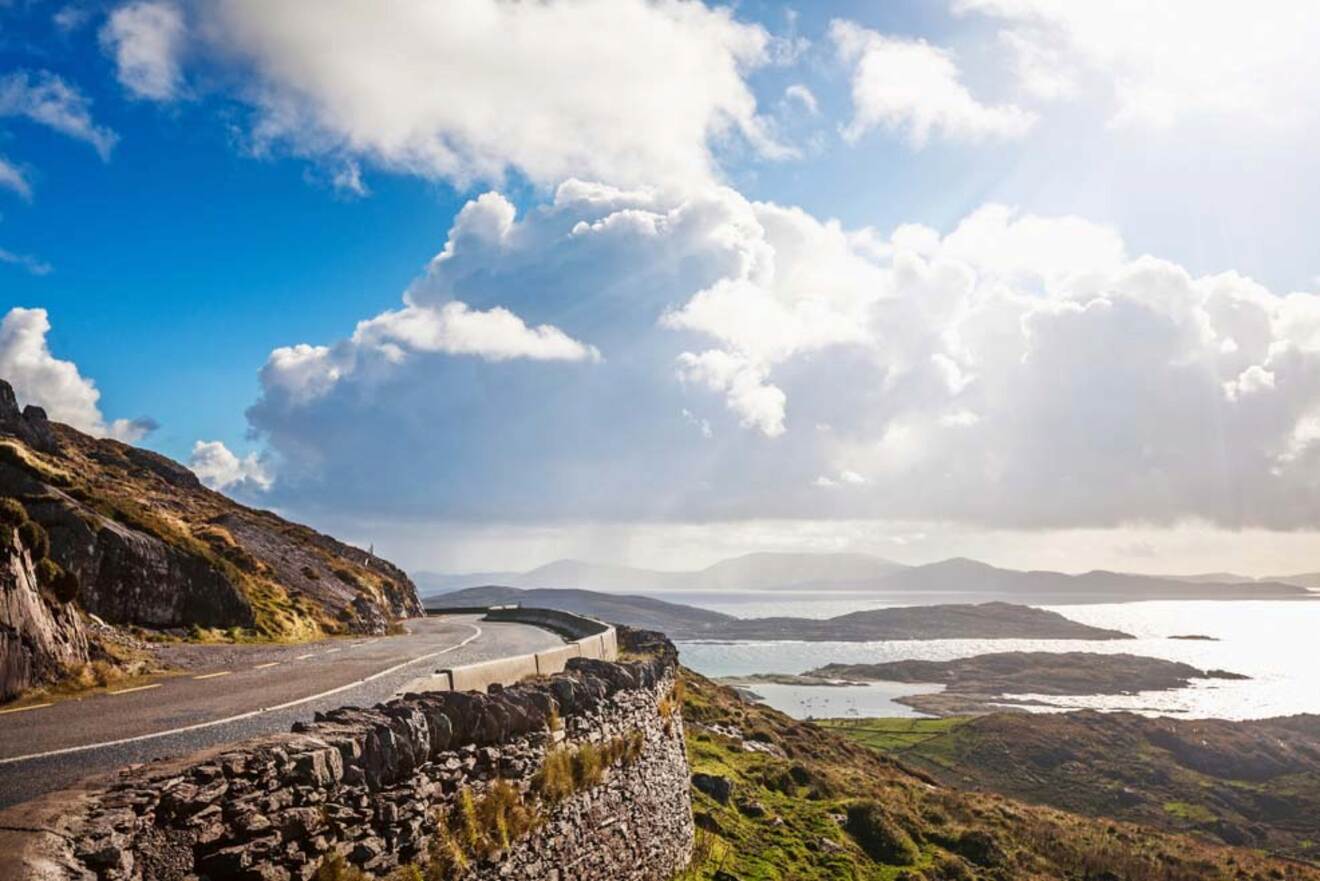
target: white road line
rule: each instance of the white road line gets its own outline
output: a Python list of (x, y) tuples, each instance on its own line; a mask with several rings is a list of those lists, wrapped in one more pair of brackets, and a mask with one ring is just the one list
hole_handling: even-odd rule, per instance
[(155, 683), (111, 691), (108, 691), (107, 694), (112, 695), (116, 695), (125, 694), (147, 690), (157, 688), (161, 686), (161, 683)]
[(0, 715), (16, 713), (39, 709), (54, 705), (50, 702), (20, 707), (0, 710)]
[(323, 654), (332, 654), (341, 651), (340, 647), (327, 650)]
[(230, 675), (232, 671), (220, 671), (207, 674), (199, 675), (191, 677), (195, 680), (205, 680)]
[(273, 661), (257, 665), (253, 668), (258, 670), (272, 667), (277, 665), (281, 662)]
[(357, 681), (316, 694), (276, 705), (223, 718), (162, 731), (107, 741), (0, 759), (0, 766), (31, 760), (138, 742), (217, 726), (255, 717), (265, 713), (283, 710), (352, 689), (397, 671), (403, 668), (459, 649), (482, 636), (482, 629), (474, 624), (462, 622), (476, 632), (455, 645), (408, 660)]
[(309, 653), (298, 656), (295, 660), (305, 660), (314, 657), (316, 653)]

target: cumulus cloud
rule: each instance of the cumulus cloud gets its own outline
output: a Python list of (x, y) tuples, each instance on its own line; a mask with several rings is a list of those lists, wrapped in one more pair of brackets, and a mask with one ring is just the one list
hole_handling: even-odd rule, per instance
[(221, 491), (248, 488), (264, 491), (269, 489), (275, 480), (255, 452), (241, 458), (235, 454), (221, 441), (199, 441), (195, 443), (188, 463), (189, 467), (206, 486)]
[(845, 140), (856, 141), (873, 128), (882, 127), (894, 132), (904, 132), (913, 148), (921, 149), (933, 138), (957, 141), (980, 141), (990, 139), (1014, 139), (1023, 136), (1036, 122), (1035, 114), (1013, 105), (989, 105), (978, 101), (961, 81), (960, 72), (950, 52), (923, 41), (890, 37), (845, 20), (834, 20), (829, 31), (840, 60), (853, 66), (852, 79), (853, 119), (842, 129)]
[(766, 382), (766, 369), (736, 354), (721, 350), (709, 350), (698, 354), (687, 352), (680, 354), (678, 374), (682, 380), (704, 384), (708, 389), (725, 394), (727, 406), (738, 415), (743, 426), (754, 427), (770, 438), (785, 433), (785, 406), (786, 398), (782, 390)]
[(0, 77), (0, 117), (20, 116), (91, 145), (103, 160), (107, 160), (118, 137), (113, 131), (95, 124), (90, 114), (90, 102), (74, 87), (56, 75), (46, 71), (36, 73), (17, 71)]
[[(783, 157), (793, 152), (774, 139), (744, 78), (751, 69), (776, 62), (783, 48), (760, 27), (737, 22), (729, 10), (683, 0), (588, 0), (581, 2), (510, 3), (485, 0), (465, 3), (397, 2), (385, 17), (370, 0), (297, 0), (273, 4), (257, 0), (237, 0), (198, 8), (198, 36), (247, 76), (241, 96), (255, 109), (250, 138), (257, 150), (285, 149), (337, 165), (346, 157), (393, 170), (458, 181), (498, 180), (512, 170), (546, 186), (583, 173), (622, 184), (707, 182), (717, 173), (711, 143), (737, 140), (764, 156)], [(152, 40), (141, 58), (173, 58), (172, 53), (154, 51), (170, 41)]]
[(179, 96), (182, 83), (180, 59), (186, 36), (184, 15), (179, 6), (169, 0), (137, 0), (118, 7), (112, 12), (100, 32), (101, 43), (114, 58), (119, 82), (135, 96), (156, 101), (169, 101)]
[(42, 406), (51, 420), (62, 422), (93, 435), (111, 437), (132, 443), (156, 428), (156, 423), (148, 418), (117, 419), (107, 425), (99, 408), (100, 393), (92, 380), (81, 375), (76, 363), (56, 358), (49, 349), (46, 338), (51, 326), (45, 309), (13, 307), (0, 322), (0, 376), (11, 383), (20, 403)]
[(1113, 123), (1165, 127), (1191, 117), (1230, 118), (1269, 127), (1291, 126), (1316, 116), (1312, 85), (1320, 74), (1320, 59), (1313, 49), (1320, 38), (1320, 25), (1307, 3), (1296, 0), (1265, 0), (1246, 11), (1236, 4), (1175, 0), (1153, 4), (1142, 0), (1117, 0), (1107, 4), (1061, 3), (1050, 0), (955, 0), (955, 12), (980, 14), (1005, 24), (1025, 87), (1040, 97), (1073, 95), (1085, 84), (1111, 95)]
[[(282, 465), (278, 502), (483, 519), (837, 517), (957, 521), (1000, 528), (1089, 527), (1198, 520), (1232, 528), (1316, 526), (1320, 512), (1320, 296), (1310, 293), (1277, 294), (1236, 273), (1196, 277), (1172, 262), (1129, 254), (1116, 231), (1081, 218), (1037, 216), (987, 204), (944, 231), (908, 224), (893, 231), (857, 230), (717, 187), (679, 193), (571, 181), (521, 216), (496, 193), (477, 198), (461, 213), (436, 259), (407, 291), (403, 309), (365, 320), (345, 341), (278, 349), (263, 373), (263, 395), (249, 411), (251, 426)], [(446, 321), (446, 307), (463, 319), (479, 316), (484, 357), (466, 354), (466, 331)], [(494, 346), (486, 330), (511, 329), (516, 347)], [(553, 351), (573, 357), (536, 361)]]

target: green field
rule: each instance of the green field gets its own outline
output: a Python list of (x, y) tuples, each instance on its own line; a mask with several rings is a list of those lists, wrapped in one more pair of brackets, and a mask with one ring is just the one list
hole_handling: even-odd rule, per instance
[(831, 719), (819, 720), (815, 723), (821, 727), (836, 731), (862, 744), (884, 752), (899, 752), (951, 731), (967, 722), (969, 717), (927, 718), (913, 718), (894, 717), (886, 718)]

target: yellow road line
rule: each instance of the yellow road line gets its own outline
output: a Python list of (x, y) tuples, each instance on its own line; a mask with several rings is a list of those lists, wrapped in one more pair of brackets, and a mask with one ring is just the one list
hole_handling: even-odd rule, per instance
[(124, 694), (142, 691), (160, 687), (161, 683), (155, 683), (112, 691), (108, 691), (107, 694), (114, 695)]
[(52, 703), (48, 702), (46, 703), (36, 704), (20, 707), (0, 710), (0, 715), (15, 713), (44, 708), (47, 707), (52, 706)]
[(281, 662), (276, 661), (257, 665), (252, 669), (264, 669), (272, 667), (277, 665)]
[(231, 671), (222, 671), (200, 675), (192, 677), (195, 680), (202, 680), (220, 677), (230, 675)]

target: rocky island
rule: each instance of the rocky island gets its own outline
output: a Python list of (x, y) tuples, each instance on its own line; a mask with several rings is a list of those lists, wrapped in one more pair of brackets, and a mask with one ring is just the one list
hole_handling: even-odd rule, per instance
[(943, 692), (902, 697), (895, 700), (929, 714), (941, 716), (995, 712), (1011, 705), (1027, 706), (1038, 702), (1012, 695), (1114, 695), (1185, 688), (1197, 679), (1243, 680), (1248, 677), (1221, 670), (1204, 671), (1187, 664), (1162, 659), (1126, 654), (1023, 652), (1003, 652), (945, 661), (907, 660), (874, 664), (829, 664), (806, 672), (797, 684), (811, 684), (811, 680), (881, 681), (944, 684)]

